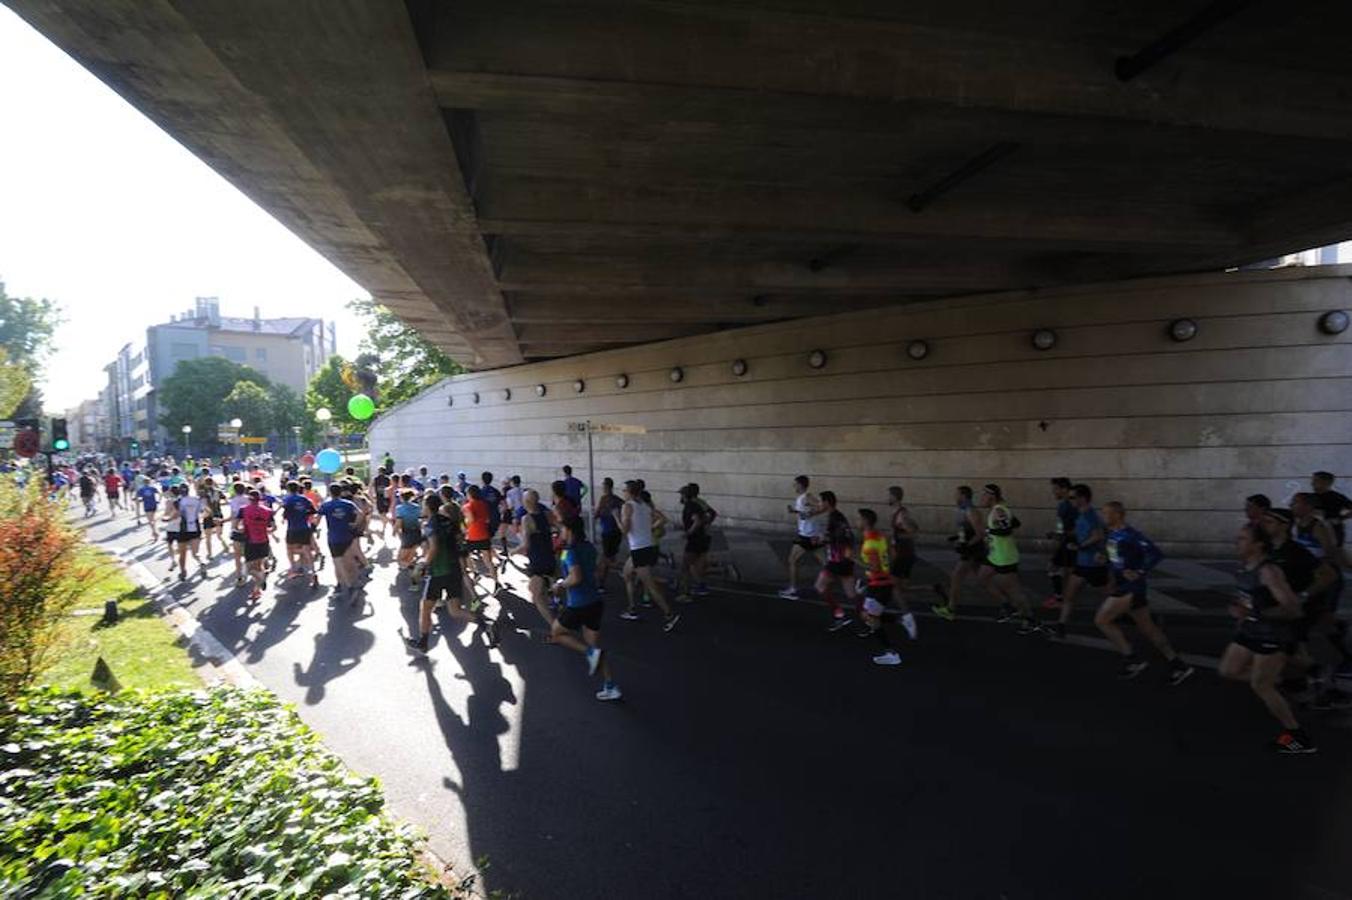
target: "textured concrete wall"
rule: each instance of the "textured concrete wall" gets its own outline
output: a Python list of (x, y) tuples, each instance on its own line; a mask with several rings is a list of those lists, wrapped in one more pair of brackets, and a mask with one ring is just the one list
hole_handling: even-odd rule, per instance
[[(1243, 496), (1257, 491), (1284, 499), (1320, 468), (1352, 475), (1352, 333), (1326, 337), (1315, 326), (1325, 310), (1352, 308), (1352, 267), (1178, 277), (1024, 294), (975, 297), (762, 326), (458, 377), (383, 415), (370, 431), (374, 452), (392, 451), (400, 464), (521, 474), (528, 482), (545, 483), (568, 461), (586, 478), (586, 437), (567, 432), (567, 423), (584, 419), (646, 426), (647, 434), (596, 435), (596, 477), (644, 477), (662, 508), (674, 509), (676, 488), (694, 479), (731, 526), (790, 529), (784, 510), (794, 474), (809, 474), (815, 489), (834, 489), (848, 507), (883, 504), (888, 484), (905, 485), (909, 504), (931, 536), (948, 530), (954, 486), (999, 481), (1033, 537), (1051, 525), (1048, 477), (1063, 475), (1094, 484), (1099, 499), (1122, 499), (1138, 524), (1178, 554), (1228, 554)], [(1189, 343), (1174, 343), (1165, 332), (1171, 319), (1196, 319), (1201, 333)], [(1050, 352), (1032, 349), (1030, 333), (1042, 327), (1055, 329), (1060, 340)], [(904, 350), (913, 338), (929, 342), (929, 357), (912, 362)], [(806, 361), (813, 348), (827, 353), (827, 365), (816, 371)], [(738, 378), (730, 369), (734, 358), (745, 359), (750, 371)], [(677, 385), (668, 376), (675, 365), (685, 373)], [(623, 372), (631, 382), (622, 390), (615, 380)]]

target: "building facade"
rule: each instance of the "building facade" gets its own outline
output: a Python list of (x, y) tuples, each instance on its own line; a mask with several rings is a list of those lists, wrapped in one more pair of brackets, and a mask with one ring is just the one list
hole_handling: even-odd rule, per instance
[(255, 369), (273, 382), (286, 385), (302, 395), (310, 379), (337, 350), (334, 324), (307, 317), (263, 319), (255, 306), (253, 318), (222, 317), (216, 297), (197, 297), (194, 308), (171, 318), (169, 322), (147, 327), (145, 345), (126, 345), (105, 369), (108, 379), (105, 408), (110, 424), (110, 442), (121, 452), (131, 452), (133, 441), (143, 449), (165, 445), (170, 436), (160, 424), (154, 389), (173, 374), (180, 362), (215, 356)]

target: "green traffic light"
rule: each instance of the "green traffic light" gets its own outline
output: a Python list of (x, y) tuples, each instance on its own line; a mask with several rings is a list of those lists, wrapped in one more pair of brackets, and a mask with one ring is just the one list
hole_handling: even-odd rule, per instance
[(69, 441), (64, 439), (58, 439), (53, 442), (53, 449), (60, 451), (68, 450), (70, 446)]

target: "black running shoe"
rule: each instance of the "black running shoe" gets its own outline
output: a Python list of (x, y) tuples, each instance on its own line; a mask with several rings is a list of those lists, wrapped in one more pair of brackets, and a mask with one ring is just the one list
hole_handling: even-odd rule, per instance
[(1043, 630), (1041, 624), (1035, 619), (1028, 617), (1024, 617), (1016, 633), (1022, 635), (1031, 635), (1040, 633)]
[(1047, 637), (1053, 639), (1063, 640), (1067, 637), (1067, 632), (1065, 624), (1058, 622), (1052, 622), (1043, 626), (1043, 630)]
[(428, 642), (424, 639), (415, 639), (404, 635), (403, 640), (407, 649), (412, 652), (425, 657), (428, 653)]
[(1002, 604), (997, 613), (995, 620), (998, 623), (1007, 623), (1016, 620), (1019, 616), (1015, 608), (1008, 604)]
[(1273, 744), (1273, 749), (1280, 754), (1291, 755), (1312, 754), (1317, 752), (1317, 748), (1303, 730), (1288, 730), (1282, 732)]
[(1149, 662), (1142, 660), (1126, 660), (1119, 673), (1119, 680), (1131, 680), (1140, 675), (1143, 671), (1149, 667)]

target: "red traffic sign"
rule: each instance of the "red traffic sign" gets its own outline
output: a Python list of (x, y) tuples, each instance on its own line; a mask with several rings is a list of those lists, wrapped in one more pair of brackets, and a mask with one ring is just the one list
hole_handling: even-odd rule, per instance
[(36, 455), (39, 449), (39, 436), (37, 432), (30, 430), (23, 430), (15, 433), (13, 448), (16, 454), (25, 458), (30, 458)]

